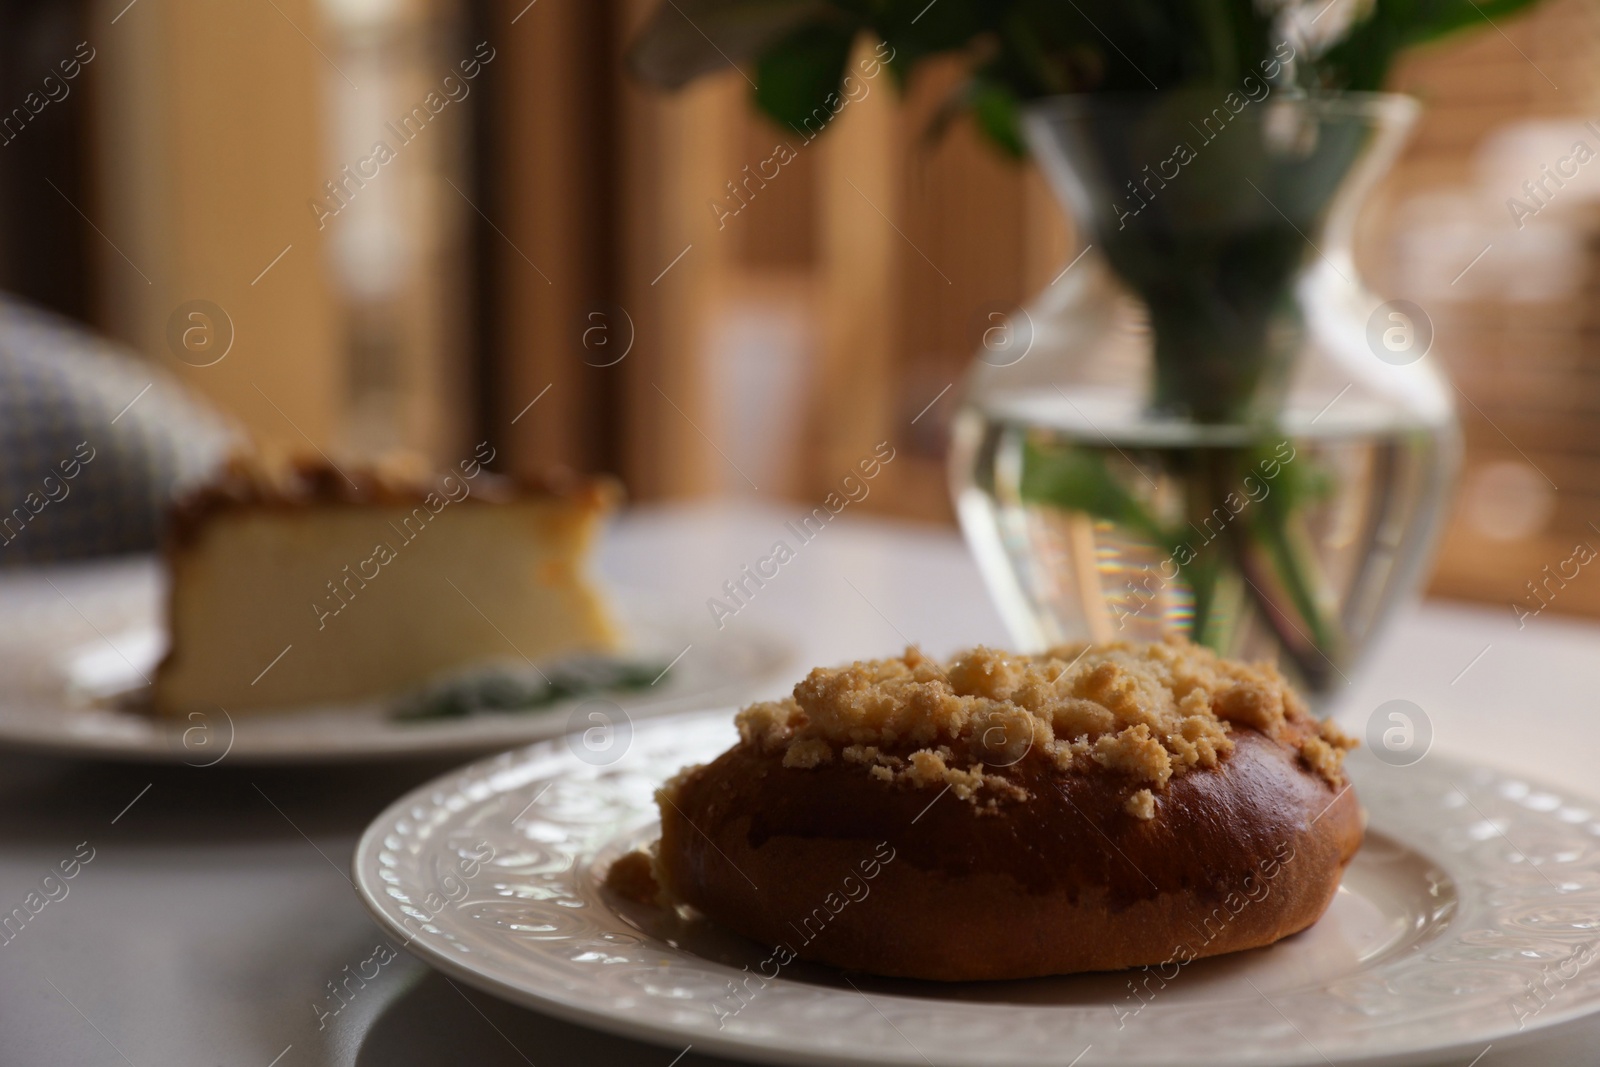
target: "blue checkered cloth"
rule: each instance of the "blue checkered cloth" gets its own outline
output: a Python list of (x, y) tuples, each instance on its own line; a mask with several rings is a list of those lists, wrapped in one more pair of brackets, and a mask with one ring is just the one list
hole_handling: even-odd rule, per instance
[(210, 476), (235, 445), (238, 437), (226, 423), (155, 366), (62, 318), (0, 293), (0, 568), (97, 556), (150, 551), (160, 544), (167, 507), (174, 496)]

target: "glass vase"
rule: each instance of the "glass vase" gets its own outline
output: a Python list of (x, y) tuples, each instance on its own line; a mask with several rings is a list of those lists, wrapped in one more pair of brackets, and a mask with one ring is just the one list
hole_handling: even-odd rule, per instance
[(950, 477), (960, 522), (1017, 643), (1034, 650), (1073, 640), (1156, 640), (1176, 632), (1234, 658), (1275, 660), (1319, 706), (1345, 685), (1387, 617), (1424, 580), (1459, 460), (1460, 444), (1451, 391), (1431, 354), (1432, 326), (1414, 304), (1381, 301), (1360, 282), (1351, 251), (1354, 223), (1363, 200), (1397, 155), (1416, 112), (1409, 98), (1374, 94), (1245, 97), (1197, 91), (1139, 96), (1094, 95), (1043, 100), (1025, 116), (1030, 146), (1088, 247), (1040, 295), (987, 335), (966, 384), (954, 431)]

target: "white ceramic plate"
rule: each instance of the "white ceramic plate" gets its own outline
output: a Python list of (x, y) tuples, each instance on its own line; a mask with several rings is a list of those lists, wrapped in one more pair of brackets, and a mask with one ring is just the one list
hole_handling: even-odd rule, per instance
[(526, 711), (414, 722), (396, 720), (390, 701), (231, 716), (224, 712), (169, 723), (117, 707), (113, 695), (142, 686), (166, 645), (161, 619), (164, 578), (154, 559), (137, 559), (0, 572), (0, 746), (93, 757), (209, 765), (226, 759), (231, 763), (329, 761), (421, 755), (480, 754), (588, 728), (599, 749), (615, 743), (614, 733), (643, 718), (738, 699), (791, 666), (792, 649), (778, 638), (747, 625), (716, 632), (702, 614), (663, 606), (639, 595), (616, 596), (630, 639), (629, 655), (674, 666), (658, 684), (639, 691), (607, 694)]
[(1358, 752), (1351, 760), (1356, 789), (1370, 815), (1369, 834), (1328, 914), (1311, 930), (1264, 949), (1190, 964), (1159, 991), (1132, 998), (1128, 972), (1015, 982), (957, 985), (881, 980), (795, 963), (771, 981), (744, 981), (769, 953), (702, 920), (667, 919), (616, 899), (600, 886), (609, 862), (656, 833), (652, 791), (685, 763), (707, 760), (734, 740), (729, 711), (641, 724), (614, 762), (597, 765), (580, 745), (561, 739), (468, 766), (397, 801), (366, 830), (354, 857), (355, 880), (366, 905), (401, 945), (452, 976), (530, 1008), (627, 1036), (760, 1062), (804, 1064), (1007, 1065), (1135, 1065), (1261, 1067), (1269, 1065), (1467, 1063), (1492, 1043), (1498, 1052), (1528, 1033), (1599, 1009), (1600, 814), (1574, 799), (1489, 770), (1431, 758), (1409, 768), (1389, 768)]

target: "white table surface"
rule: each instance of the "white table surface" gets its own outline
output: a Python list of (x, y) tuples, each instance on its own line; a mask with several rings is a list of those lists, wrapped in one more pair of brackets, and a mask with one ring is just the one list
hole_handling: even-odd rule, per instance
[[(365, 823), (397, 795), (449, 768), (418, 763), (314, 770), (124, 766), (0, 755), (0, 915), (19, 905), (48, 869), (86, 842), (96, 851), (61, 900), (50, 903), (0, 950), (0, 1067), (64, 1064), (221, 1067), (410, 1067), (421, 1064), (670, 1066), (680, 1051), (609, 1038), (455, 987), (407, 955), (393, 962), (322, 1030), (315, 1007), (344, 967), (365, 961), (382, 936), (356, 900), (345, 873), (354, 843)], [(1359, 734), (1372, 710), (1391, 698), (1413, 700), (1431, 719), (1437, 750), (1497, 764), (1579, 794), (1600, 795), (1593, 766), (1600, 743), (1600, 626), (1544, 615), (1520, 631), (1510, 610), (1429, 602), (1398, 620), (1339, 703), (1340, 720)], [(758, 625), (789, 635), (804, 666), (893, 653), (910, 640), (939, 655), (978, 642), (1005, 644), (1006, 636), (959, 538), (947, 531), (878, 521), (846, 514), (820, 533), (727, 626)], [(766, 554), (800, 508), (727, 503), (630, 514), (606, 542), (602, 569), (619, 584), (656, 590), (698, 613), (743, 566)], [(1599, 1021), (1566, 1028), (1533, 1044), (1487, 1052), (1479, 1067), (1560, 1067), (1600, 1063)], [(723, 1063), (690, 1051), (676, 1067)]]

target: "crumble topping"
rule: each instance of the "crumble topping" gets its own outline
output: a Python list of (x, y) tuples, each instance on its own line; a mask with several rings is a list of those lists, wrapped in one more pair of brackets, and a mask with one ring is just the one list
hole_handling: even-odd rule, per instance
[(1332, 784), (1338, 785), (1341, 773), (1345, 748), (1354, 744), (1341, 747), (1337, 744), (1331, 744), (1321, 736), (1314, 736), (1303, 739), (1299, 746), (1299, 754), (1306, 764), (1319, 773)]
[(1068, 645), (1031, 657), (979, 647), (940, 663), (910, 647), (902, 657), (813, 670), (788, 698), (751, 705), (736, 717), (742, 740), (767, 752), (781, 752), (784, 767), (808, 769), (838, 759), (886, 782), (907, 781), (918, 787), (947, 787), (963, 800), (1022, 799), (1026, 793), (1005, 770), (1036, 751), (1063, 771), (1102, 771), (1120, 774), (1137, 786), (1124, 807), (1136, 819), (1155, 816), (1155, 795), (1176, 775), (1215, 768), (1232, 751), (1231, 726), (1249, 727), (1295, 748), (1306, 766), (1337, 788), (1342, 782), (1342, 755), (1356, 743), (1330, 723), (1319, 723), (1273, 666), (1234, 663), (1179, 638), (1156, 644)]
[(1124, 803), (1124, 810), (1129, 814), (1139, 819), (1147, 821), (1153, 818), (1156, 812), (1154, 794), (1148, 789), (1141, 789), (1130, 795)]

